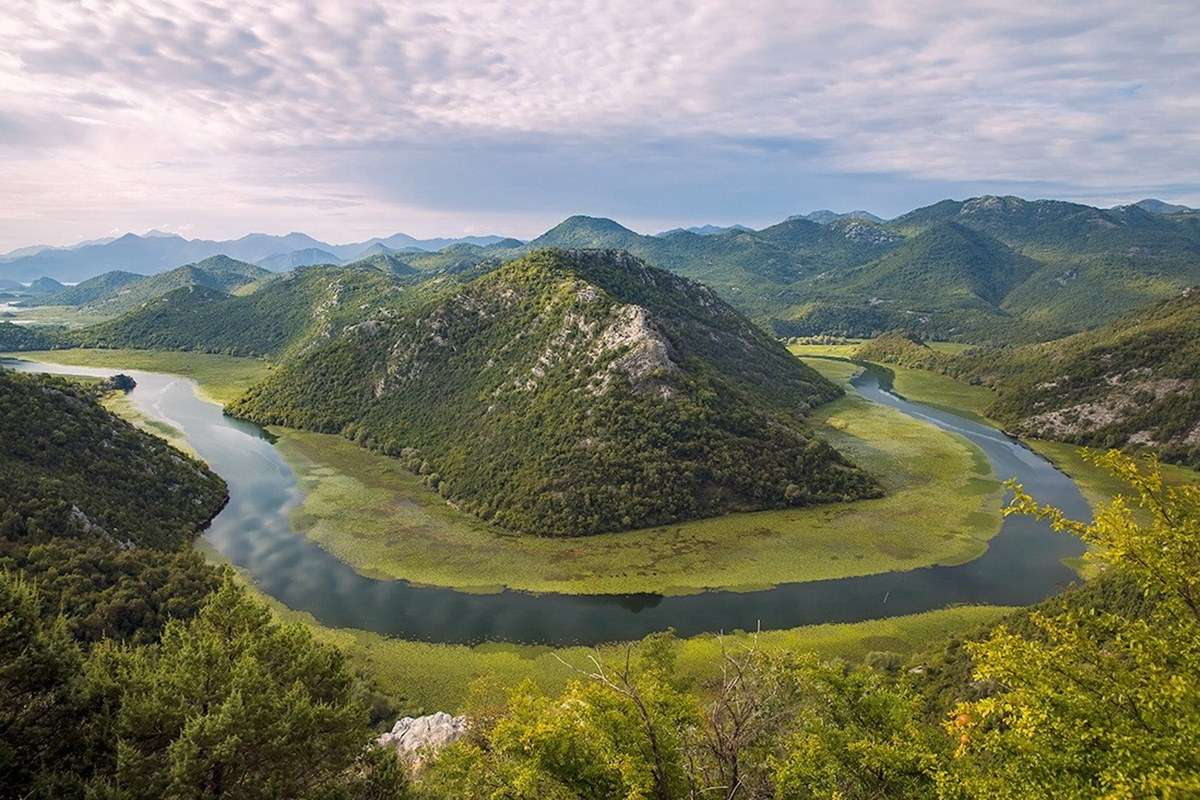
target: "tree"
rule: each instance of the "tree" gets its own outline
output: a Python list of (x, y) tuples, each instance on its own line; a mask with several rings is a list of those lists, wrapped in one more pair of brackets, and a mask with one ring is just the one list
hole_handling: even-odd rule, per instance
[(266, 607), (248, 598), (228, 577), (192, 621), (168, 623), (158, 646), (132, 648), (105, 642), (94, 650), (88, 666), (89, 690), (94, 697), (104, 697), (115, 710), (113, 732), (117, 756), (115, 772), (107, 788), (116, 796), (132, 798), (298, 798), (331, 796), (365, 753), (369, 738), (363, 706), (356, 699), (353, 680), (339, 651), (315, 643), (302, 627), (275, 623)]
[(1149, 610), (1140, 616), (1090, 609), (1053, 615), (1035, 613), (1036, 636), (1020, 636), (1001, 625), (986, 642), (969, 645), (976, 662), (976, 678), (999, 686), (992, 696), (958, 705), (946, 727), (959, 741), (955, 759), (940, 779), (944, 794), (1002, 798), (1184, 797), (1200, 795), (1200, 486), (1168, 487), (1155, 463), (1146, 468), (1116, 451), (1091, 458), (1123, 478), (1132, 489), (1140, 515), (1120, 496), (1100, 510), (1090, 524), (1067, 519), (1059, 509), (1041, 506), (1019, 488), (1007, 513), (1028, 513), (1048, 520), (1056, 530), (1077, 535), (1093, 548), (1092, 556), (1130, 576), (1147, 596)]
[(597, 655), (582, 672), (582, 679), (571, 682), (558, 697), (550, 698), (528, 683), (516, 688), (489, 729), (478, 731), (475, 739), (447, 747), (421, 777), (421, 790), (433, 797), (472, 799), (493, 797), (524, 800), (636, 798), (647, 800), (669, 800), (688, 796), (688, 776), (684, 753), (684, 738), (698, 721), (694, 698), (674, 684), (667, 637), (651, 637), (639, 645), (628, 647), (615, 663), (606, 663)]
[(76, 680), (83, 657), (68, 633), (66, 621), (61, 616), (48, 622), (42, 618), (37, 590), (20, 577), (8, 572), (0, 572), (0, 798), (68, 796), (67, 775), (84, 750), (77, 725), (82, 706)]
[(795, 710), (794, 732), (788, 737), (784, 756), (776, 760), (775, 780), (777, 796), (791, 800), (873, 800), (877, 798), (934, 798), (936, 790), (934, 778), (944, 741), (935, 730), (920, 721), (917, 700), (885, 673), (835, 662), (820, 662), (811, 657), (800, 659), (793, 667), (797, 681), (798, 706)]

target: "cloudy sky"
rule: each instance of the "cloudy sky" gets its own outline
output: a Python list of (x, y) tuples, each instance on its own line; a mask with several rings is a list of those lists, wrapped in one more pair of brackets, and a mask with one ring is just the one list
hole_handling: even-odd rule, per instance
[(21, 0), (0, 14), (0, 248), (160, 228), (212, 238), (298, 229), (337, 242), (403, 230), (416, 235), (490, 233), (532, 236), (572, 212), (611, 216), (642, 231), (702, 222), (763, 224), (812, 208), (865, 208), (887, 216), (937, 199), (991, 193), (1064, 198), (1105, 205), (1151, 196), (1200, 205), (1200, 2), (914, 0), (907, 2), (704, 0), (557, 0), (377, 2), (278, 0)]

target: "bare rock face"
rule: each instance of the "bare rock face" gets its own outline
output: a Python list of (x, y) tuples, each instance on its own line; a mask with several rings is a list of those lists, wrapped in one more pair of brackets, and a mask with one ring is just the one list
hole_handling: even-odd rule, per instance
[(467, 720), (465, 716), (452, 716), (444, 712), (437, 712), (433, 714), (417, 717), (405, 717), (398, 720), (390, 732), (380, 735), (376, 741), (379, 746), (394, 749), (400, 757), (410, 764), (417, 765), (426, 757), (434, 753), (443, 747), (460, 739), (467, 734)]

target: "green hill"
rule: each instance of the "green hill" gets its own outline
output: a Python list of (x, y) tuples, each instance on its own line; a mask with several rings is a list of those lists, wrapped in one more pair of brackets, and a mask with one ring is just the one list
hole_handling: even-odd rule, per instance
[(53, 278), (49, 277), (41, 277), (34, 280), (25, 288), (25, 292), (31, 295), (46, 295), (56, 293), (68, 287)]
[(40, 327), (21, 325), (5, 321), (0, 321), (0, 352), (9, 352), (48, 349), (58, 346), (59, 340), (57, 335), (60, 331), (56, 328), (51, 333)]
[(397, 254), (389, 252), (387, 253), (378, 253), (367, 255), (345, 265), (347, 268), (358, 269), (370, 269), (397, 275), (414, 275), (420, 273)]
[(788, 305), (787, 292), (796, 282), (828, 271), (853, 267), (875, 259), (897, 245), (902, 238), (882, 227), (863, 220), (844, 220), (827, 226), (802, 219), (792, 219), (760, 231), (735, 228), (713, 235), (700, 235), (679, 229), (661, 236), (642, 236), (610, 220), (573, 216), (531, 242), (529, 248), (548, 246), (577, 247), (620, 247), (661, 268), (666, 268), (709, 285), (739, 309), (766, 327)]
[(921, 336), (987, 343), (1044, 341), (1101, 325), (1132, 310), (1165, 299), (1200, 281), (1200, 213), (1155, 214), (1136, 205), (1105, 209), (1064, 202), (988, 196), (964, 201), (948, 200), (913, 211), (887, 223), (848, 217), (821, 224), (799, 217), (758, 231), (735, 229), (702, 236), (681, 229), (648, 238), (607, 219), (573, 216), (533, 241), (532, 246), (622, 247), (656, 265), (704, 282), (761, 325), (784, 336), (831, 334), (868, 337), (897, 327), (921, 332)]
[(1000, 396), (989, 412), (1021, 434), (1100, 447), (1149, 446), (1170, 460), (1200, 467), (1200, 290), (1193, 289), (1182, 295), (1092, 331), (1049, 343), (962, 356), (953, 365), (957, 372), (994, 388)]
[(334, 335), (343, 327), (376, 314), (386, 316), (396, 313), (391, 308), (404, 299), (405, 289), (391, 273), (377, 270), (335, 267), (309, 267), (276, 278), (250, 295), (236, 296), (201, 284), (181, 287), (122, 316), (69, 334), (66, 340), (75, 346), (113, 348), (189, 350), (245, 356), (281, 356), (314, 340)]
[(1040, 269), (1005, 295), (1003, 309), (1029, 323), (1078, 331), (1108, 322), (1134, 309), (1169, 298), (1186, 287), (1200, 282), (1200, 227), (1189, 221), (1190, 215), (1158, 215), (1132, 205), (1108, 210), (1058, 201), (1029, 201), (1013, 197), (983, 197), (965, 201), (948, 201), (904, 215), (893, 222), (894, 228), (909, 235), (950, 220), (993, 237), (1018, 253), (1034, 260)]
[(46, 301), (61, 305), (77, 305), (88, 311), (105, 314), (121, 314), (183, 287), (202, 287), (222, 293), (227, 293), (272, 276), (268, 270), (222, 255), (218, 255), (159, 274), (128, 279), (133, 273), (110, 272), (52, 295)]
[(341, 263), (341, 259), (329, 251), (314, 247), (288, 252), (274, 254), (258, 261), (257, 265), (271, 271), (287, 271), (298, 267), (329, 264), (334, 265)]
[(999, 348), (977, 348), (955, 356), (933, 350), (906, 334), (889, 333), (861, 346), (855, 355), (862, 359), (940, 371), (992, 388), (998, 397), (986, 412), (1020, 435), (1101, 447), (1149, 447), (1171, 461), (1200, 467), (1200, 290), (1193, 290), (1094, 330), (1045, 343)]
[(123, 546), (177, 547), (188, 542), (222, 508), (226, 495), (224, 482), (203, 465), (102, 409), (89, 389), (60, 378), (19, 374), (0, 368), (0, 538), (15, 542), (42, 543), (63, 537), (99, 540)]
[(121, 288), (133, 283), (145, 280), (146, 276), (130, 272), (117, 270), (104, 273), (37, 300), (40, 305), (53, 305), (80, 306), (98, 301), (116, 294)]
[(995, 338), (1003, 340), (1043, 339), (1069, 332), (1019, 319), (1003, 307), (1007, 295), (1040, 268), (1036, 261), (1018, 254), (994, 238), (953, 221), (940, 222), (910, 237), (881, 258), (860, 267), (826, 273), (795, 288), (792, 296), (804, 302), (783, 315), (776, 327), (800, 334), (828, 333), (859, 336), (895, 328), (919, 330), (925, 336), (943, 339), (964, 338)]
[(400, 458), (458, 506), (508, 528), (548, 535), (570, 535), (654, 525), (737, 510), (769, 508), (874, 495), (875, 483), (812, 433), (802, 418), (807, 409), (838, 396), (841, 390), (790, 356), (784, 348), (704, 287), (616, 251), (538, 250), (396, 317), (374, 315), (294, 358), (228, 408), (230, 413), (261, 422), (343, 433), (362, 443)]

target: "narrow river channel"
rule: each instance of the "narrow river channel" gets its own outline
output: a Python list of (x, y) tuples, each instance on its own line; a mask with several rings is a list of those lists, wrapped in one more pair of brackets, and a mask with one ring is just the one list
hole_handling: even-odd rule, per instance
[[(289, 516), (304, 498), (294, 474), (259, 427), (223, 416), (220, 406), (198, 396), (194, 382), (177, 376), (133, 370), (99, 369), (3, 359), (3, 366), (22, 371), (108, 376), (123, 370), (138, 382), (129, 399), (145, 414), (180, 429), (194, 449), (229, 484), (230, 502), (203, 534), (207, 543), (250, 576), (261, 590), (293, 609), (308, 612), (326, 626), (364, 629), (405, 638), (452, 643), (499, 641), (561, 645), (635, 639), (671, 627), (681, 636), (717, 631), (775, 629), (830, 622), (849, 622), (914, 613), (958, 604), (1030, 605), (1060, 590), (1075, 577), (1062, 559), (1083, 553), (1083, 544), (1027, 517), (1007, 517), (983, 556), (969, 563), (839, 579), (787, 584), (751, 592), (711, 591), (686, 596), (535, 594), (508, 590), (488, 595), (364, 577), (292, 529)], [(1089, 509), (1075, 484), (1052, 464), (998, 430), (954, 414), (903, 399), (889, 390), (888, 372), (869, 367), (852, 382), (862, 396), (967, 438), (983, 450), (998, 477), (1015, 477), (1039, 500), (1062, 507), (1073, 518), (1089, 518)]]

